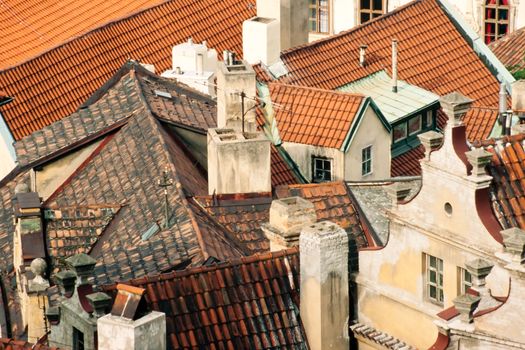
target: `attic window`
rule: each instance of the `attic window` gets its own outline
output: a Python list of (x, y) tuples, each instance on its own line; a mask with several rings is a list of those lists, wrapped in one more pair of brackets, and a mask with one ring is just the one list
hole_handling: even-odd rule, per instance
[(157, 97), (161, 97), (169, 99), (173, 98), (172, 97), (172, 95), (168, 92), (158, 90), (154, 90), (154, 92)]
[(407, 126), (406, 122), (404, 122), (402, 123), (397, 125), (393, 127), (393, 142), (396, 142), (405, 139), (407, 136)]
[(332, 181), (332, 159), (320, 157), (312, 157), (313, 177), (312, 181), (316, 183), (324, 182), (328, 181)]
[(360, 6), (359, 11), (359, 24), (365, 23), (384, 14), (384, 0), (360, 0), (359, 2)]

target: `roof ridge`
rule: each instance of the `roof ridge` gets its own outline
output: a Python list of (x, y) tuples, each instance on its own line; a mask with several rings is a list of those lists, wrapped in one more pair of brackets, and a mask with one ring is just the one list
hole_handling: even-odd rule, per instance
[(358, 25), (346, 30), (312, 42), (304, 44), (284, 50), (280, 54), (281, 57), (286, 55), (289, 53), (302, 50), (306, 48), (314, 47), (339, 38), (347, 34), (352, 32), (357, 31), (371, 24), (385, 19), (399, 12), (403, 11), (412, 6), (418, 3), (425, 1), (437, 1), (435, 0), (415, 0), (400, 6), (389, 12), (373, 19), (369, 21)]
[(268, 85), (280, 85), (286, 88), (290, 88), (301, 89), (320, 92), (328, 94), (339, 95), (347, 97), (357, 97), (366, 98), (367, 96), (363, 94), (343, 91), (337, 90), (332, 90), (320, 88), (298, 85), (283, 83), (279, 81), (271, 81), (273, 82), (268, 82)]
[(162, 280), (168, 280), (183, 277), (194, 274), (207, 272), (229, 268), (237, 266), (277, 259), (283, 257), (293, 256), (299, 254), (299, 246), (278, 251), (263, 253), (259, 253), (246, 257), (235, 258), (228, 261), (222, 262), (209, 266), (196, 266), (187, 268), (183, 270), (157, 274), (158, 275), (150, 275), (129, 280), (129, 281), (119, 283), (127, 283), (131, 284), (140, 283), (153, 283)]

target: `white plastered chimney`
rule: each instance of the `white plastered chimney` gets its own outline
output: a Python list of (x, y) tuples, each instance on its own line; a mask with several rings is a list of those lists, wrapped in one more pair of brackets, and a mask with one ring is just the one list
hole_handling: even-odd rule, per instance
[(279, 20), (272, 18), (258, 17), (254, 17), (243, 22), (243, 47), (244, 59), (251, 64), (256, 64), (260, 62), (268, 66), (271, 65), (279, 60), (280, 48), (280, 31)]
[(273, 18), (278, 20), (280, 24), (280, 49), (284, 50), (308, 43), (308, 0), (257, 0), (257, 16), (265, 18)]
[(271, 171), (270, 142), (262, 132), (243, 133), (232, 129), (218, 129), (208, 129), (208, 178), (209, 194), (225, 194), (244, 193), (271, 192)]

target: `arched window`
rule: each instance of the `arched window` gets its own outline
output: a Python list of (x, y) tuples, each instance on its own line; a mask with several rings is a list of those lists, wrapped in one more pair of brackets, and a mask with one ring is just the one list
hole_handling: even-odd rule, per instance
[(365, 23), (374, 18), (381, 16), (385, 11), (384, 0), (359, 0), (359, 24)]
[(492, 42), (509, 33), (510, 21), (510, 9), (509, 0), (485, 0), (484, 17), (484, 39), (487, 44)]
[(329, 33), (329, 0), (309, 0), (309, 32), (325, 33)]

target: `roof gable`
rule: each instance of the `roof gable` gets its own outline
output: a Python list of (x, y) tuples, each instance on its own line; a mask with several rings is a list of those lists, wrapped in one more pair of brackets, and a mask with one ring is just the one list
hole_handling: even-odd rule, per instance
[(364, 95), (344, 93), (275, 83), (270, 83), (270, 95), (274, 116), (277, 121), (280, 136), (282, 141), (299, 143), (341, 149), (352, 127), (362, 113), (362, 106), (365, 99)]

